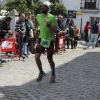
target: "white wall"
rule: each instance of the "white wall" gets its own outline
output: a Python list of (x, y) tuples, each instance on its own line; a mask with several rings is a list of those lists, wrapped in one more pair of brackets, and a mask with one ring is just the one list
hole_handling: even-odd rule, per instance
[(11, 30), (14, 31), (15, 31), (15, 24), (19, 17), (12, 16), (8, 16), (12, 18), (10, 25)]
[[(10, 25), (10, 29), (14, 32), (15, 31), (15, 27), (16, 21), (20, 18), (18, 17), (12, 16), (8, 16), (12, 18)], [(15, 38), (15, 35), (14, 36)]]
[(67, 9), (72, 10), (79, 10), (80, 8), (80, 1), (82, 0), (62, 0), (62, 2), (65, 6)]
[[(81, 0), (60, 0), (60, 2), (62, 2), (68, 11), (69, 10), (76, 10), (77, 12), (81, 12), (80, 6), (81, 2)], [(84, 27), (87, 21), (90, 21), (90, 17), (100, 17), (100, 11), (96, 12), (94, 11), (90, 11), (92, 12), (86, 12), (88, 13), (84, 12), (84, 14), (82, 18), (82, 30), (84, 30)], [(80, 28), (81, 20), (81, 16), (76, 16), (76, 18), (74, 20), (75, 24), (77, 24)], [(44, 1), (46, 0), (42, 0), (40, 1)], [(100, 0), (99, 0), (99, 4), (100, 4)], [(99, 8), (100, 10), (100, 5)], [(50, 0), (48, 0), (48, 1), (49, 1)]]
[[(81, 3), (81, 0), (62, 0), (62, 2), (65, 6), (67, 8), (67, 10), (76, 10), (77, 12), (82, 12), (80, 8), (80, 3)], [(87, 12), (87, 13), (86, 12), (83, 12), (84, 14), (82, 18), (82, 30), (84, 30), (84, 27), (87, 21), (90, 21), (90, 17), (100, 17), (100, 11), (96, 12), (95, 11)], [(81, 24), (81, 16), (77, 16), (74, 20), (75, 24), (77, 24), (80, 27), (80, 24)], [(100, 4), (100, 0), (99, 0), (99, 4)], [(100, 6), (99, 7), (100, 7)], [(100, 9), (100, 8), (99, 8)]]

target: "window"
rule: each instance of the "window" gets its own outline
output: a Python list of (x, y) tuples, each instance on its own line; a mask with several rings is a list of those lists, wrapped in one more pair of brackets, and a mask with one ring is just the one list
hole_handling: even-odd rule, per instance
[(94, 21), (97, 20), (99, 24), (100, 20), (100, 17), (90, 17), (90, 23), (93, 24), (94, 24)]
[(85, 7), (83, 8), (88, 9), (96, 9), (96, 0), (85, 0)]
[(59, 4), (59, 0), (48, 0), (53, 3), (58, 2)]

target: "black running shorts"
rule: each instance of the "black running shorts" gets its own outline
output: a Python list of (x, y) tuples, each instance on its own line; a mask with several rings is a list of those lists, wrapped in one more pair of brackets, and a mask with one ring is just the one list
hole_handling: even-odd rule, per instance
[(51, 41), (50, 43), (50, 47), (49, 48), (44, 48), (44, 47), (40, 45), (41, 39), (39, 37), (39, 41), (36, 47), (36, 49), (35, 53), (40, 53), (40, 54), (44, 52), (45, 50), (46, 49), (47, 54), (47, 58), (50, 59), (52, 59), (54, 50), (54, 41)]

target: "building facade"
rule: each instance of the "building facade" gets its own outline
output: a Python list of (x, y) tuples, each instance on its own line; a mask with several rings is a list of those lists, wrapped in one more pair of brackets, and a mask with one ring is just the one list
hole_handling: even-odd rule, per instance
[[(84, 30), (84, 27), (87, 21), (90, 21), (91, 24), (95, 23), (94, 22), (94, 20), (98, 20), (100, 23), (100, 0), (57, 0), (57, 2), (62, 3), (63, 3), (67, 10), (70, 11), (75, 11), (76, 13), (76, 17), (72, 18), (76, 24), (80, 27), (82, 27), (82, 30)], [(77, 15), (77, 12), (82, 12), (83, 14), (83, 16)], [(46, 0), (41, 0), (44, 1)]]
[[(55, 2), (56, 1), (60, 3), (63, 3), (66, 8), (70, 13), (68, 14), (72, 13), (69, 11), (72, 11), (74, 15), (75, 16), (71, 15), (73, 16), (69, 16), (67, 17), (72, 17), (73, 21), (74, 19), (75, 24), (76, 24), (82, 29), (80, 30), (84, 30), (84, 27), (87, 21), (90, 21), (91, 24), (95, 23), (94, 22), (94, 20), (98, 20), (99, 23), (100, 21), (100, 0), (47, 0), (50, 1)], [(82, 12), (83, 14), (83, 16), (77, 15), (78, 12)], [(7, 0), (0, 0), (2, 2), (3, 1), (7, 2)], [(40, 1), (44, 1), (46, 0), (42, 0)], [(76, 16), (75, 14), (76, 11)]]
[[(72, 10), (76, 11), (76, 18), (73, 18), (75, 23), (80, 27), (82, 26), (82, 30), (84, 30), (84, 27), (87, 21), (90, 21), (91, 24), (95, 23), (94, 22), (94, 20), (98, 20), (99, 23), (100, 21), (100, 0), (59, 0), (61, 4), (62, 2), (65, 6), (67, 10)], [(81, 16), (77, 15), (77, 12), (82, 12), (83, 14), (83, 16)]]

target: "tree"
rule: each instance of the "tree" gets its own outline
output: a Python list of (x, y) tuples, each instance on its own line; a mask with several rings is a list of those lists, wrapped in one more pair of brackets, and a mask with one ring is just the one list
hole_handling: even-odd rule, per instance
[(67, 14), (67, 10), (64, 5), (65, 4), (54, 2), (56, 3), (52, 3), (50, 14), (51, 13), (54, 15), (60, 15), (60, 14), (64, 16), (68, 15)]
[(2, 16), (1, 11), (3, 8), (2, 4), (1, 6), (0, 4), (0, 16), (1, 14)]
[[(23, 13), (30, 12), (35, 15), (39, 14), (40, 12), (41, 14), (41, 6), (43, 2), (40, 0), (9, 0), (5, 6), (5, 8), (7, 11), (11, 11), (12, 9), (16, 9), (19, 13)], [(67, 13), (67, 11), (63, 4), (62, 4), (55, 2), (56, 3), (52, 3), (51, 10), (50, 12), (54, 15), (59, 15), (60, 14), (65, 16)], [(30, 1), (30, 4), (26, 3), (29, 1)], [(27, 6), (31, 5), (30, 6), (30, 7)]]
[(34, 14), (36, 15), (40, 13), (41, 13), (41, 8), (42, 2), (39, 0), (36, 1), (38, 2), (34, 2), (34, 3), (31, 8), (33, 11), (34, 9)]
[[(62, 14), (60, 15), (66, 16), (67, 15), (67, 11), (64, 5), (60, 3), (54, 2), (56, 3), (52, 3), (50, 13), (54, 14), (52, 15), (57, 15)], [(36, 2), (35, 1), (33, 5), (32, 6), (33, 11), (34, 9), (34, 14), (36, 15), (40, 13), (41, 13), (41, 8), (42, 2), (39, 0)]]
[(15, 9), (20, 13), (25, 13), (30, 11), (30, 12), (34, 13), (34, 11), (30, 8), (28, 8), (28, 5), (26, 0), (9, 0), (5, 6), (5, 9), (8, 11), (12, 11), (10, 10)]
[(28, 8), (32, 8), (31, 7), (33, 3), (33, 0), (26, 0), (27, 2)]
[(2, 8), (3, 8), (1, 4), (0, 7), (0, 12)]
[(38, 2), (40, 0), (33, 0), (34, 3)]

